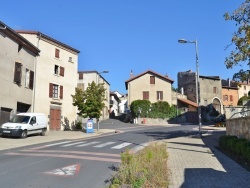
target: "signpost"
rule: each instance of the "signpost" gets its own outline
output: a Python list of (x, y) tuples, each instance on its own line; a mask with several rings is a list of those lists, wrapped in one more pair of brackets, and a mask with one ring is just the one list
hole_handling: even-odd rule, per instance
[(86, 133), (93, 133), (94, 131), (93, 123), (93, 119), (89, 119), (86, 124)]

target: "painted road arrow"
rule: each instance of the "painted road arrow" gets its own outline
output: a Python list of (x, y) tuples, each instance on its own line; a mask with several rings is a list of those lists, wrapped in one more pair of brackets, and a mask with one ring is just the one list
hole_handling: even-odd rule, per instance
[(81, 164), (75, 164), (61, 168), (55, 169), (51, 171), (45, 172), (47, 174), (61, 176), (73, 176), (77, 174), (79, 172)]

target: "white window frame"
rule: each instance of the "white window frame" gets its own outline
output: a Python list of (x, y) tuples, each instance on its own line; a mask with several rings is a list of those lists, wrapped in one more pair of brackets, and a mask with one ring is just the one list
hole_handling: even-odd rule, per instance
[(25, 87), (29, 88), (30, 78), (30, 70), (26, 68), (25, 77)]

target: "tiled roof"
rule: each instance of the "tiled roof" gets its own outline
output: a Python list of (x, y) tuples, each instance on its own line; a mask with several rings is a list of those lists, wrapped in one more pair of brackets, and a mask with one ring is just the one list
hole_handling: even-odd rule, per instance
[(190, 105), (196, 107), (198, 107), (198, 104), (187, 99), (177, 98), (178, 100), (182, 102)]
[(165, 80), (166, 81), (171, 83), (172, 85), (174, 82), (174, 81), (168, 77), (166, 76), (164, 76), (151, 70), (148, 70), (136, 76), (134, 76), (127, 80), (125, 82), (126, 90), (127, 88), (128, 83), (144, 75), (148, 73), (159, 77)]
[(77, 53), (80, 53), (80, 51), (72, 47), (61, 42), (46, 35), (38, 31), (22, 30), (16, 30), (17, 33), (24, 34), (32, 34), (43, 37), (44, 38), (48, 40), (53, 41), (53, 42), (58, 44), (73, 51)]

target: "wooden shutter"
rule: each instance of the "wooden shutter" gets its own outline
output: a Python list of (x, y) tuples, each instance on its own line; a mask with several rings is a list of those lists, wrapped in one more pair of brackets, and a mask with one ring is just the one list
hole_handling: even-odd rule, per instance
[(14, 78), (14, 82), (19, 85), (21, 85), (21, 77), (22, 76), (21, 72), (22, 74), (21, 70), (22, 64), (17, 62), (15, 62), (15, 67)]
[(64, 76), (64, 67), (60, 67), (60, 76)]
[(29, 87), (32, 91), (33, 90), (34, 78), (34, 72), (32, 71), (30, 71), (30, 74)]
[(233, 101), (233, 97), (234, 96), (230, 95), (230, 101)]
[(60, 99), (63, 99), (63, 86), (60, 86)]
[(82, 81), (83, 77), (83, 73), (79, 73), (79, 79), (81, 79)]
[(149, 98), (149, 92), (148, 91), (144, 91), (143, 94), (143, 100), (148, 100)]
[(55, 57), (58, 58), (59, 58), (60, 50), (59, 49), (55, 49)]
[(150, 84), (155, 84), (155, 76), (150, 76)]
[(51, 82), (49, 85), (49, 97), (52, 98), (53, 96), (53, 84)]
[(163, 91), (160, 91), (160, 100), (163, 100)]

